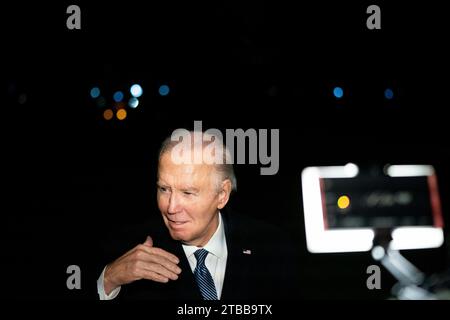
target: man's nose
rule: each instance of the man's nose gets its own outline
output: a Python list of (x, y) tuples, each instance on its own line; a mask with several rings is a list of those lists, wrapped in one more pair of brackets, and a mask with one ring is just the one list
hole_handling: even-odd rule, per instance
[(170, 214), (174, 214), (180, 211), (181, 209), (180, 202), (175, 192), (172, 192), (169, 199), (168, 213)]

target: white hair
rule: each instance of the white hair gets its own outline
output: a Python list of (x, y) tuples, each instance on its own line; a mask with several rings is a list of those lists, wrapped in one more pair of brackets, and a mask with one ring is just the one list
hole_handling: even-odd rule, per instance
[[(215, 163), (214, 166), (217, 173), (218, 180), (217, 187), (219, 189), (222, 182), (228, 179), (231, 183), (232, 190), (237, 192), (237, 180), (235, 175), (230, 152), (228, 148), (223, 144), (222, 138), (212, 134), (201, 132), (202, 136), (202, 148), (204, 148), (211, 143), (214, 142), (216, 146), (219, 150), (223, 150), (222, 155), (223, 155), (221, 163)], [(172, 136), (168, 136), (162, 143), (159, 152), (159, 162), (165, 153), (169, 152), (177, 145), (183, 141), (172, 140)], [(186, 131), (189, 135), (192, 140), (195, 133), (200, 133), (196, 131)], [(195, 146), (192, 144), (192, 148)]]

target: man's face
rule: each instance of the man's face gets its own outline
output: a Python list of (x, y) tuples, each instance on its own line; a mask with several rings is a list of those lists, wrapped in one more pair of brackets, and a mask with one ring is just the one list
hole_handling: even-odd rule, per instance
[(222, 208), (225, 204), (223, 200), (223, 192), (218, 192), (216, 183), (217, 173), (212, 165), (204, 164), (176, 164), (171, 160), (170, 152), (166, 152), (160, 159), (158, 171), (157, 194), (158, 207), (162, 214), (165, 223), (173, 239), (181, 241), (186, 244), (200, 246), (204, 246), (209, 240), (217, 229), (218, 223), (218, 210)]

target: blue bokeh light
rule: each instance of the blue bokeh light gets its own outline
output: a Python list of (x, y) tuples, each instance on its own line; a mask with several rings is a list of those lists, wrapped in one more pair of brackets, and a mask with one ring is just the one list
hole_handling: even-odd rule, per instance
[(342, 98), (344, 93), (342, 88), (340, 87), (335, 87), (333, 91), (334, 96), (339, 99)]
[(170, 90), (169, 86), (165, 85), (161, 85), (159, 88), (159, 93), (161, 96), (165, 96), (169, 94)]
[(120, 91), (118, 91), (114, 93), (113, 98), (115, 102), (120, 102), (122, 101), (124, 96), (122, 92)]
[(90, 94), (93, 99), (94, 97), (94, 99), (99, 97), (100, 95), (100, 89), (98, 87), (94, 87), (90, 90)]
[(392, 89), (388, 88), (387, 88), (384, 93), (385, 98), (389, 100), (393, 99), (394, 95), (394, 93)]

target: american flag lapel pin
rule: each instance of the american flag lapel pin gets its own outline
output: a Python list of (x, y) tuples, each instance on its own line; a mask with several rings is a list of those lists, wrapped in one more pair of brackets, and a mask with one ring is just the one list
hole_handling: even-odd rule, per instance
[(244, 249), (243, 252), (243, 254), (251, 255), (252, 251), (251, 253), (251, 250), (247, 249)]

